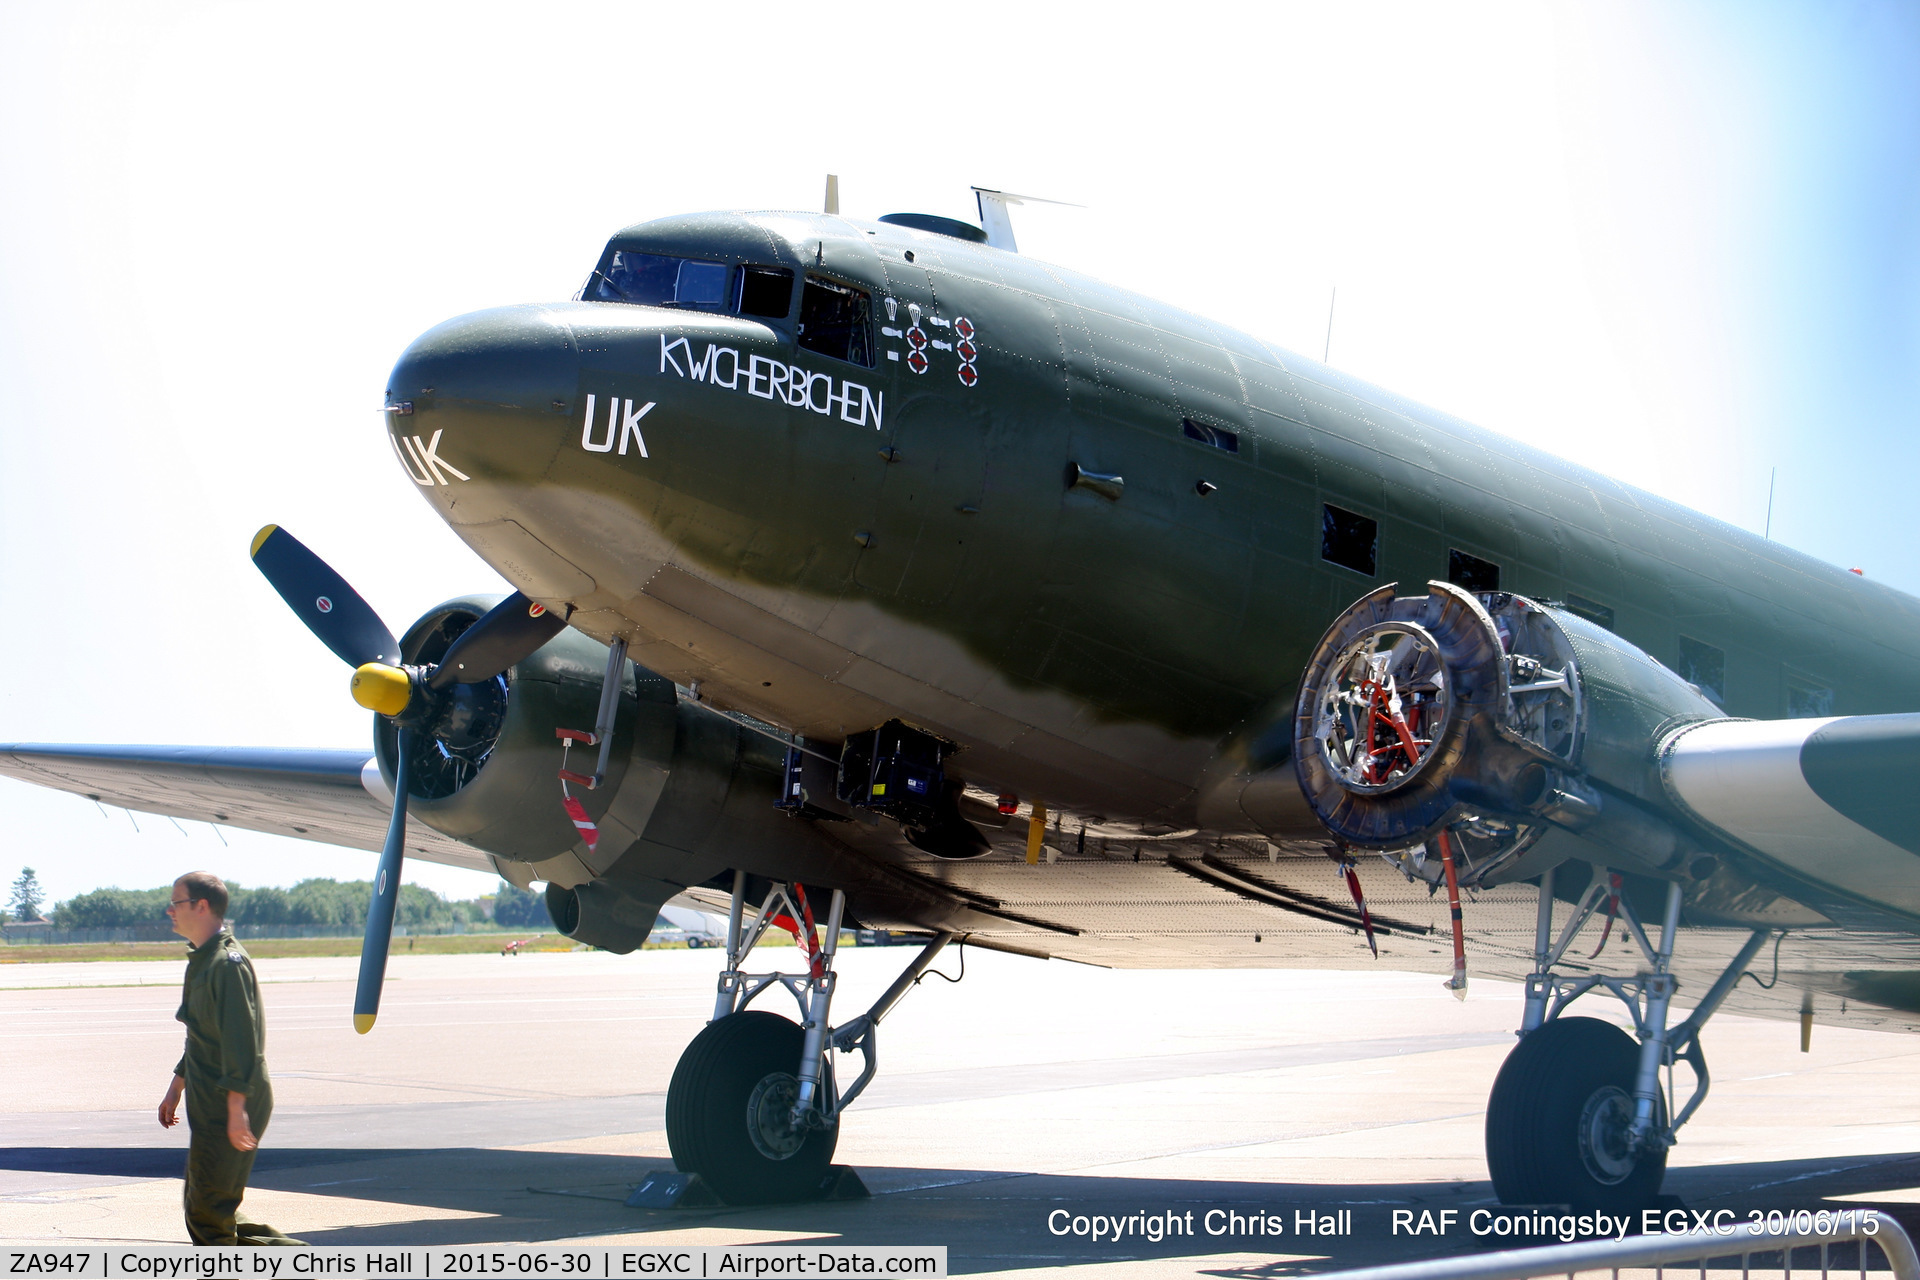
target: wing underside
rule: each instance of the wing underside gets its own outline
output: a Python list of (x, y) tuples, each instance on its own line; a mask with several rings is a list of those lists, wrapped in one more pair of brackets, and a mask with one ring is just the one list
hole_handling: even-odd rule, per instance
[[(1146, 858), (1097, 842), (1036, 868), (1012, 848), (972, 862), (932, 867), (946, 889), (982, 909), (978, 944), (1115, 967), (1390, 967), (1439, 972), (1445, 968), (1445, 898), (1435, 899), (1376, 859), (1363, 859), (1358, 869), (1381, 931), (1381, 961), (1374, 961), (1338, 897), (1344, 888), (1324, 855), (1276, 857), (1270, 844), (1189, 837), (1144, 850)], [(390, 809), (361, 783), (368, 753), (356, 750), (0, 744), (0, 774), (113, 806), (372, 851), (380, 848)], [(1781, 951), (1768, 949), (1769, 980), (1738, 984), (1726, 1007), (1734, 1012), (1793, 1019), (1813, 992), (1816, 1021), (1867, 1027), (1920, 1029), (1920, 938), (1831, 928), (1793, 931)], [(1528, 970), (1535, 897), (1530, 885), (1508, 885), (1480, 893), (1467, 912), (1469, 965), (1475, 975), (1518, 980)], [(1746, 934), (1736, 929), (1689, 929), (1674, 963), (1687, 990), (1704, 990)], [(407, 856), (495, 874), (501, 870), (488, 854), (410, 821)], [(695, 890), (686, 897), (709, 910), (725, 910), (724, 895)], [(926, 862), (905, 849), (866, 854), (887, 863)], [(1634, 963), (1623, 936), (1608, 959)]]
[[(360, 780), (370, 754), (364, 750), (311, 750), (228, 747), (0, 744), (0, 774), (122, 808), (372, 851), (381, 849), (390, 810), (388, 804), (370, 793)], [(406, 856), (489, 873), (498, 872), (490, 855), (409, 820)]]

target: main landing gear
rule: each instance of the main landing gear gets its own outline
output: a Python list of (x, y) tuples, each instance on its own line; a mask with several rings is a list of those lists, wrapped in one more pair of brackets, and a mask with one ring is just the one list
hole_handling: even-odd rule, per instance
[[(877, 1027), (955, 935), (938, 933), (870, 1009), (835, 1029), (828, 1020), (837, 976), (833, 967), (846, 897), (837, 889), (831, 896), (824, 941), (815, 943), (812, 910), (801, 885), (774, 884), (750, 922), (745, 921), (745, 874), (736, 872), (729, 919), (726, 968), (720, 975), (713, 1021), (688, 1045), (676, 1066), (667, 1096), (666, 1125), (671, 1154), (682, 1173), (695, 1173), (726, 1202), (737, 1205), (805, 1200), (821, 1195), (834, 1180), (830, 1167), (841, 1114), (869, 1084), (877, 1071)], [(745, 973), (742, 965), (769, 928), (779, 926), (795, 931), (807, 972)], [(786, 988), (799, 1005), (800, 1022), (748, 1007), (760, 993), (776, 985)], [(858, 1049), (864, 1062), (859, 1076), (842, 1092), (837, 1087), (834, 1056)]]
[[(1669, 972), (1681, 907), (1680, 885), (1669, 883), (1659, 945), (1652, 945), (1626, 897), (1618, 898), (1619, 911), (1650, 970), (1626, 979), (1593, 973), (1568, 979), (1552, 969), (1617, 882), (1601, 868), (1556, 941), (1553, 937), (1553, 871), (1541, 876), (1533, 971), (1527, 981), (1521, 1040), (1501, 1068), (1491, 1093), (1486, 1120), (1486, 1154), (1495, 1190), (1505, 1204), (1568, 1204), (1578, 1211), (1630, 1213), (1655, 1204), (1676, 1131), (1693, 1115), (1707, 1094), (1710, 1079), (1698, 1036), (1772, 931), (1756, 930), (1684, 1022), (1669, 1028), (1666, 1020), (1678, 984)], [(1633, 1018), (1635, 1036), (1603, 1020), (1560, 1016), (1572, 1000), (1603, 986), (1624, 1003)], [(1670, 1110), (1673, 1064), (1684, 1059), (1695, 1075), (1692, 1095), (1676, 1116)]]

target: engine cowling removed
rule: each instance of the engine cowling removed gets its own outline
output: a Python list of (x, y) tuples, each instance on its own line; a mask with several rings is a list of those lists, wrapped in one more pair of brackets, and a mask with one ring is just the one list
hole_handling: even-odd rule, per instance
[(1553, 826), (1588, 836), (1647, 870), (1668, 869), (1693, 847), (1669, 813), (1653, 756), (1661, 736), (1676, 725), (1724, 716), (1699, 690), (1612, 633), (1562, 609), (1508, 593), (1471, 594), (1451, 584), (1432, 581), (1423, 596), (1396, 596), (1390, 584), (1357, 601), (1327, 630), (1306, 668), (1295, 712), (1293, 766), (1303, 794), (1319, 821), (1343, 843), (1395, 855), (1405, 869), (1433, 881), (1441, 871), (1424, 857), (1428, 842), (1445, 828), (1458, 840), (1463, 884), (1493, 883)]

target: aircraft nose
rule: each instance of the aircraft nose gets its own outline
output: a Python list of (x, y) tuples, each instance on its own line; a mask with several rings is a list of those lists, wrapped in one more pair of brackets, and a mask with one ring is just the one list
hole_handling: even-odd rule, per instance
[(579, 381), (580, 360), (568, 327), (547, 307), (528, 305), (492, 309), (457, 317), (428, 330), (410, 345), (394, 367), (387, 386), (387, 426), (414, 481), (436, 486), (458, 479), (538, 474), (552, 457), (554, 428), (563, 422)]

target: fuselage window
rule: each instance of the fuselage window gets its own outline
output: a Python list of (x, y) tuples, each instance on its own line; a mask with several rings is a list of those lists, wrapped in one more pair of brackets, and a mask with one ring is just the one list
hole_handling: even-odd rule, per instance
[(1575, 594), (1569, 594), (1565, 601), (1565, 608), (1570, 612), (1608, 630), (1615, 630), (1615, 614), (1612, 608)]
[(1376, 572), (1377, 522), (1370, 518), (1329, 504), (1323, 504), (1322, 558), (1330, 562), (1372, 576)]
[(790, 312), (794, 274), (790, 269), (759, 266), (744, 266), (740, 271), (736, 311), (743, 315), (784, 320)]
[(1196, 421), (1192, 419), (1182, 419), (1183, 432), (1186, 437), (1231, 453), (1238, 453), (1238, 436), (1235, 432)]
[(1714, 702), (1725, 705), (1725, 654), (1720, 649), (1682, 634), (1679, 638), (1679, 662), (1675, 670), (1683, 679), (1697, 686)]
[(873, 366), (870, 296), (864, 291), (809, 274), (805, 281), (802, 298), (798, 342), (802, 348), (865, 367)]
[(1833, 694), (1831, 688), (1819, 687), (1807, 682), (1789, 679), (1786, 688), (1787, 718), (1823, 718), (1833, 715)]
[(1500, 585), (1500, 565), (1450, 547), (1448, 557), (1448, 581), (1470, 592), (1478, 593), (1499, 591)]
[(583, 295), (586, 299), (709, 311), (724, 311), (728, 301), (731, 267), (723, 263), (621, 250), (615, 250), (589, 282)]

